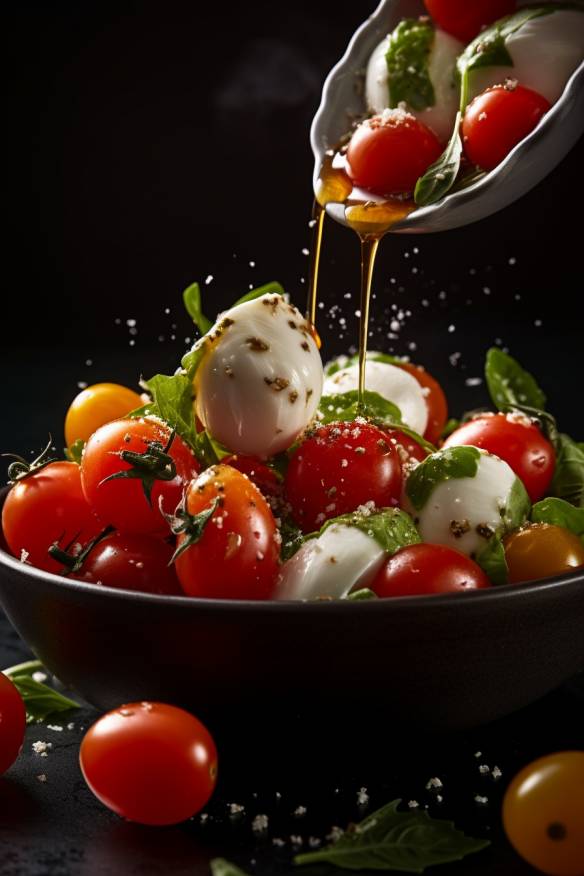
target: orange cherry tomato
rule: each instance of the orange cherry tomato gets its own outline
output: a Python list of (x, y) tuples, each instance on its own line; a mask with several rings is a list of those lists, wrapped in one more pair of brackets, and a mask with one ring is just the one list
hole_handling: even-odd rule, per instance
[(584, 876), (584, 751), (566, 751), (545, 756), (529, 764), (514, 777), (505, 794), (502, 813), (504, 829), (510, 842), (522, 858), (543, 873), (553, 876)]
[(158, 702), (139, 702), (120, 706), (101, 717), (86, 733), (80, 748), (80, 766), (87, 784), (99, 800), (122, 817), (142, 824), (155, 825), (172, 825), (188, 819), (203, 808), (213, 793), (217, 775), (217, 750), (209, 731), (196, 717), (182, 709)]
[(140, 395), (127, 387), (113, 383), (100, 383), (85, 388), (75, 397), (68, 410), (65, 421), (65, 437), (67, 445), (71, 446), (77, 440), (87, 441), (92, 434), (100, 427), (105, 424), (125, 416), (131, 411), (142, 406), (143, 401)]
[(573, 571), (584, 566), (584, 544), (580, 538), (565, 528), (549, 524), (532, 524), (509, 535), (504, 541), (506, 562), (509, 570), (509, 583), (518, 583), (546, 578)]

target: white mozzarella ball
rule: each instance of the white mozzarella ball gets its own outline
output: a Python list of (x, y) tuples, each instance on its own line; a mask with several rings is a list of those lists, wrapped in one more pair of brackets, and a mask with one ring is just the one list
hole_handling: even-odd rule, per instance
[[(428, 420), (428, 412), (423, 389), (416, 379), (406, 371), (389, 363), (375, 361), (368, 358), (366, 365), (366, 389), (377, 393), (400, 407), (403, 423), (420, 434), (424, 433)], [(334, 395), (358, 389), (359, 369), (357, 362), (340, 370), (324, 380), (323, 395)]]
[[(408, 111), (434, 131), (437, 137), (444, 142), (450, 137), (458, 108), (459, 90), (455, 75), (455, 62), (464, 47), (462, 43), (440, 29), (436, 29), (428, 59), (428, 73), (433, 86), (435, 99), (435, 104), (420, 111), (408, 106)], [(366, 73), (365, 93), (368, 107), (375, 113), (380, 113), (389, 106), (389, 87), (386, 57), (389, 35), (376, 48), (370, 58)]]
[(440, 482), (435, 486), (422, 509), (415, 509), (406, 497), (406, 506), (414, 518), (423, 541), (452, 547), (468, 555), (476, 555), (486, 544), (491, 535), (500, 530), (504, 522), (503, 515), (509, 507), (512, 492), (518, 480), (514, 472), (506, 462), (481, 450), (474, 477), (454, 478)]
[(503, 83), (506, 78), (517, 80), (520, 84), (541, 94), (553, 103), (560, 97), (570, 76), (584, 58), (584, 12), (565, 10), (558, 11), (531, 19), (506, 39), (505, 46), (513, 61), (513, 66), (495, 66), (479, 68), (470, 74), (470, 96), (474, 97), (490, 86)]
[(210, 434), (231, 451), (265, 458), (288, 448), (313, 419), (322, 392), (323, 370), (319, 352), (305, 319), (298, 310), (278, 295), (268, 294), (225, 311), (203, 340), (206, 352), (196, 373), (194, 382), (196, 413)]
[(356, 586), (367, 587), (382, 566), (386, 553), (377, 541), (358, 528), (346, 524), (334, 523), (327, 527), (321, 535), (305, 543), (281, 568), (274, 598), (282, 600), (304, 600), (322, 597), (343, 598)]

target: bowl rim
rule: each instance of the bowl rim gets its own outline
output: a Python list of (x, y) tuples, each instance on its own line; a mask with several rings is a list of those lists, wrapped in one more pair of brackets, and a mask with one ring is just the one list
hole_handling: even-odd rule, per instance
[(463, 604), (477, 605), (527, 599), (531, 593), (534, 600), (545, 598), (559, 590), (571, 592), (584, 586), (584, 568), (578, 568), (564, 575), (516, 584), (499, 585), (466, 592), (396, 597), (354, 601), (346, 599), (316, 600), (249, 600), (152, 594), (128, 589), (108, 587), (65, 577), (61, 575), (37, 568), (16, 558), (0, 546), (0, 575), (3, 567), (36, 583), (41, 581), (70, 596), (81, 594), (93, 597), (169, 607), (188, 607), (190, 611), (199, 607), (225, 613), (244, 610), (264, 614), (322, 611), (378, 611), (393, 612), (414, 609), (428, 611), (429, 605), (456, 610)]

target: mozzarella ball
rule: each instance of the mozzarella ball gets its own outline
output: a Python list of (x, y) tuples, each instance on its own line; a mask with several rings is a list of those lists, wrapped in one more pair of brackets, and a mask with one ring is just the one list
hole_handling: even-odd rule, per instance
[(345, 598), (355, 586), (367, 587), (383, 564), (386, 553), (377, 541), (358, 528), (345, 524), (333, 523), (318, 537), (308, 541), (282, 566), (276, 586), (275, 599), (284, 600), (298, 600), (315, 599), (320, 597)]
[(470, 99), (493, 85), (503, 83), (506, 78), (516, 80), (522, 85), (539, 93), (553, 103), (560, 97), (569, 78), (584, 57), (584, 12), (565, 10), (560, 10), (531, 19), (506, 39), (505, 46), (513, 61), (513, 66), (494, 66), (478, 68), (470, 73)]
[(265, 458), (287, 449), (313, 419), (322, 392), (323, 370), (320, 355), (307, 323), (299, 311), (278, 295), (268, 294), (225, 311), (202, 341), (206, 350), (195, 376), (194, 385), (196, 414), (212, 436), (233, 452)]
[[(450, 137), (458, 108), (459, 96), (459, 89), (455, 74), (455, 65), (457, 57), (463, 51), (464, 45), (441, 29), (436, 29), (433, 42), (428, 57), (428, 74), (433, 86), (435, 99), (434, 104), (422, 110), (416, 110), (408, 105), (407, 110), (431, 129), (442, 142), (446, 142)], [(389, 86), (386, 56), (390, 34), (377, 47), (372, 54), (367, 67), (365, 90), (368, 108), (378, 114), (389, 107)]]
[[(423, 388), (413, 376), (401, 368), (388, 363), (375, 361), (368, 358), (366, 365), (366, 389), (377, 393), (398, 406), (401, 412), (403, 423), (420, 434), (424, 433), (428, 420), (428, 413)], [(358, 389), (359, 375), (358, 362), (340, 370), (324, 380), (323, 395), (334, 395)]]
[[(452, 547), (470, 556), (474, 556), (482, 549), (493, 534), (505, 527), (513, 490), (521, 490), (522, 485), (508, 464), (502, 460), (481, 450), (475, 477), (456, 477), (440, 482), (434, 487), (422, 509), (415, 509), (407, 495), (407, 484), (405, 502), (406, 508), (412, 515), (424, 542)], [(419, 473), (424, 465), (446, 451), (439, 451), (430, 456), (415, 470)], [(530, 503), (525, 495), (527, 510)]]

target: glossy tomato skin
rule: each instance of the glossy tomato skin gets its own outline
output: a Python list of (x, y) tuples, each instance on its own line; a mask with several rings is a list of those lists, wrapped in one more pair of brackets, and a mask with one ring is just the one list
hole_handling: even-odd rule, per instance
[(126, 416), (129, 412), (138, 408), (143, 404), (142, 397), (132, 390), (124, 386), (112, 383), (100, 383), (85, 388), (75, 397), (68, 410), (65, 421), (65, 436), (67, 445), (71, 446), (77, 440), (87, 441), (92, 434), (101, 426), (116, 419)]
[(479, 34), (482, 28), (513, 12), (516, 7), (516, 0), (424, 0), (426, 8), (437, 25), (442, 29), (466, 44)]
[(58, 461), (50, 464), (17, 482), (8, 493), (2, 512), (2, 528), (9, 548), (16, 557), (22, 558), (35, 567), (56, 573), (61, 571), (62, 565), (49, 556), (48, 549), (56, 541), (63, 547), (72, 542), (84, 543), (101, 531), (101, 524), (88, 504), (82, 491), (79, 466), (74, 462)]
[(369, 587), (380, 597), (409, 596), (463, 592), (490, 587), (490, 581), (484, 572), (473, 560), (456, 550), (445, 546), (423, 543), (404, 547), (386, 561)]
[(421, 366), (412, 363), (395, 361), (396, 365), (409, 373), (417, 380), (424, 390), (426, 404), (428, 412), (428, 423), (423, 438), (436, 445), (448, 420), (448, 408), (445, 394), (437, 380)]
[(473, 100), (466, 110), (462, 121), (462, 135), (465, 153), (471, 162), (484, 170), (491, 170), (503, 160), (515, 145), (530, 133), (551, 105), (547, 99), (538, 93), (519, 85), (513, 88), (503, 85), (497, 85), (487, 89)]
[(442, 147), (434, 133), (411, 115), (396, 110), (385, 122), (380, 115), (364, 122), (357, 128), (350, 141), (347, 154), (347, 171), (354, 184), (382, 196), (413, 192), (418, 179), (442, 152)]
[(519, 583), (541, 579), (571, 572), (584, 566), (584, 544), (580, 538), (565, 528), (553, 525), (536, 523), (529, 525), (504, 538), (505, 555), (509, 573), (509, 583)]
[(319, 427), (303, 441), (291, 458), (285, 480), (285, 495), (291, 506), (293, 518), (305, 533), (318, 530), (327, 519), (355, 511), (359, 506), (372, 501), (379, 508), (397, 505), (401, 494), (402, 474), (399, 454), (385, 432), (370, 423), (356, 421), (349, 423), (335, 423)]
[(524, 484), (532, 502), (536, 502), (546, 494), (550, 486), (554, 472), (556, 455), (553, 447), (536, 425), (523, 416), (499, 413), (479, 416), (462, 425), (449, 436), (444, 443), (445, 447), (464, 445), (475, 446), (501, 458), (509, 465)]
[(125, 478), (106, 481), (111, 475), (130, 470), (131, 466), (118, 455), (124, 451), (139, 453), (147, 451), (151, 442), (158, 442), (165, 448), (171, 433), (169, 427), (153, 419), (141, 418), (117, 420), (102, 426), (90, 438), (85, 447), (81, 465), (82, 487), (87, 500), (104, 523), (113, 525), (119, 531), (164, 535), (169, 534), (169, 527), (159, 508), (161, 499), (164, 513), (172, 514), (182, 499), (184, 487), (198, 474), (200, 467), (192, 452), (181, 438), (176, 434), (168, 452), (176, 467), (176, 475), (171, 481), (156, 480), (151, 491), (151, 503), (147, 501), (141, 480)]
[(398, 453), (403, 466), (412, 460), (417, 462), (421, 462), (428, 456), (428, 452), (416, 441), (408, 435), (400, 430), (392, 430), (386, 433), (391, 443), (397, 445)]
[(22, 697), (12, 682), (7, 676), (0, 672), (0, 777), (4, 774), (17, 758), (23, 744), (26, 725), (26, 711)]
[(101, 541), (90, 551), (80, 571), (73, 576), (79, 580), (95, 583), (116, 589), (125, 589), (145, 593), (169, 595), (184, 595), (171, 560), (174, 552), (174, 547), (162, 539), (135, 533), (114, 533)]
[(584, 868), (584, 751), (564, 751), (545, 756), (527, 765), (514, 777), (505, 794), (502, 811), (504, 829), (509, 840), (520, 856), (540, 872), (553, 876), (583, 876)]
[(217, 769), (217, 750), (210, 733), (197, 718), (180, 708), (157, 702), (139, 702), (124, 705), (105, 714), (85, 734), (80, 751), (80, 766), (87, 784), (98, 799), (117, 814), (131, 821), (149, 825), (170, 825), (184, 821), (200, 811), (211, 797), (216, 783)]
[(223, 458), (222, 464), (231, 466), (247, 476), (263, 494), (267, 499), (280, 499), (283, 493), (283, 483), (274, 470), (265, 463), (255, 457), (240, 454), (236, 454)]
[[(188, 486), (186, 497), (186, 510), (193, 516), (209, 508), (215, 500), (217, 505), (198, 542), (187, 548), (176, 560), (176, 570), (183, 590), (189, 596), (224, 599), (260, 600), (272, 598), (279, 566), (279, 540), (274, 517), (266, 500), (254, 484), (242, 473), (227, 465), (217, 465), (208, 469)], [(186, 537), (180, 535), (176, 546), (182, 546)]]

